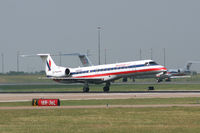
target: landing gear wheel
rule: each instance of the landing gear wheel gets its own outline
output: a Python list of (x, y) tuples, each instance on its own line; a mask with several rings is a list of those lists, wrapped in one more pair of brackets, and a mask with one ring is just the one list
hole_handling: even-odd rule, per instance
[(163, 81), (162, 79), (157, 79), (158, 84), (159, 83)]
[(88, 87), (84, 87), (83, 90), (83, 92), (86, 92), (84, 93), (89, 92), (89, 88)]
[(109, 87), (104, 87), (103, 90), (105, 92), (109, 92)]
[(110, 82), (106, 82), (106, 84), (104, 88), (103, 89), (104, 92), (109, 92), (110, 87), (109, 89), (110, 86)]
[(167, 82), (170, 82), (171, 80), (172, 79), (168, 78), (164, 80)]

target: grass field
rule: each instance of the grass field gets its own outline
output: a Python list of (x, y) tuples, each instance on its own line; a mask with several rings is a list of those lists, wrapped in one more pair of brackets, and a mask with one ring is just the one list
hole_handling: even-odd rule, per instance
[[(0, 110), (0, 133), (47, 133), (51, 132), (58, 133), (122, 133), (130, 133), (134, 132), (141, 133), (180, 133), (198, 133), (200, 129), (200, 112), (199, 114), (200, 107), (167, 107), (151, 108), (113, 108), (91, 109), (53, 109), (13, 110)], [(131, 105), (152, 104), (198, 104), (195, 102), (199, 101), (199, 98), (153, 98), (151, 99), (140, 99), (108, 100), (90, 100), (62, 101), (60, 106), (77, 105), (101, 105), (105, 104), (116, 105), (122, 104), (121, 105), (127, 104)], [(32, 102), (20, 102), (18, 103), (0, 103), (0, 106), (15, 106), (31, 106), (30, 103)]]
[(49, 83), (54, 81), (51, 80), (41, 80), (40, 77), (45, 77), (45, 75), (0, 75), (0, 83)]
[(52, 133), (50, 132), (57, 133), (115, 133), (134, 133), (132, 132), (142, 133), (199, 133), (200, 127), (200, 118), (199, 107), (189, 107), (191, 108), (183, 107), (170, 107), (168, 108), (116, 108), (94, 109), (59, 109), (37, 110), (0, 110), (0, 117), (1, 115), (0, 124), (0, 132), (3, 133)]
[[(200, 129), (200, 107), (164, 107), (152, 108), (146, 107), (148, 108), (114, 108), (84, 109), (36, 109), (30, 110), (26, 109), (22, 110), (0, 110), (0, 133), (66, 133), (134, 133), (132, 132), (139, 133), (199, 133)], [(61, 106), (91, 105), (131, 105), (164, 104), (200, 104), (200, 98), (149, 98), (147, 99), (132, 99), (98, 100), (79, 100), (61, 101)], [(115, 84), (111, 85), (111, 91), (146, 91), (148, 86), (154, 86), (156, 90), (200, 90), (200, 84), (156, 84), (127, 84), (119, 85)], [(0, 92), (33, 91), (82, 91), (82, 85), (0, 85)], [(25, 77), (15, 76), (7, 77), (9, 76), (0, 77), (0, 83), (28, 83), (53, 82), (48, 80), (44, 81), (38, 80), (38, 76), (33, 77), (29, 75)], [(20, 102), (16, 103), (0, 103), (0, 107), (13, 106), (31, 106), (31, 102)], [(91, 91), (102, 91), (103, 85), (90, 85)], [(191, 81), (200, 81), (198, 76)], [(141, 80), (141, 82), (151, 81), (149, 80)], [(176, 81), (184, 81), (188, 79), (183, 80), (179, 79)]]
[[(47, 133), (51, 132), (58, 133), (125, 133), (130, 133), (134, 132), (141, 133), (184, 133), (199, 133), (200, 127), (200, 112), (199, 114), (200, 107), (162, 107), (152, 108), (149, 107), (145, 108), (113, 108), (83, 109), (35, 109), (31, 110), (27, 109), (21, 110), (0, 110), (0, 133)], [(152, 98), (150, 99), (126, 99), (104, 100), (81, 100), (61, 101), (61, 106), (92, 105), (127, 105), (162, 104), (200, 104), (200, 98)], [(31, 102), (20, 102), (16, 103), (0, 103), (0, 107), (11, 106), (31, 106)]]

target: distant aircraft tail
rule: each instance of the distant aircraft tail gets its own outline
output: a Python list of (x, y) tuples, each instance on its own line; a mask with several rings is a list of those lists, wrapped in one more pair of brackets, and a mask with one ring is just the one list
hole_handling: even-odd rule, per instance
[(192, 64), (200, 64), (200, 61), (188, 61), (185, 67), (186, 70), (189, 71), (190, 71), (190, 68)]
[(78, 56), (84, 68), (85, 67), (92, 66), (93, 65), (89, 58), (88, 59), (88, 55), (84, 54), (76, 53), (73, 53), (69, 54), (62, 54), (60, 55), (69, 56)]
[(57, 69), (58, 68), (56, 64), (54, 62), (50, 55), (51, 54), (36, 54), (41, 57), (41, 58), (45, 64), (45, 71), (47, 76), (49, 76), (53, 75), (52, 72), (52, 71)]
[(192, 64), (192, 62), (188, 62), (186, 65), (186, 67), (185, 67), (187, 71), (190, 71), (190, 68)]
[(79, 54), (81, 55), (78, 55), (83, 66), (85, 67), (92, 66), (92, 64), (87, 55), (83, 54), (84, 55)]

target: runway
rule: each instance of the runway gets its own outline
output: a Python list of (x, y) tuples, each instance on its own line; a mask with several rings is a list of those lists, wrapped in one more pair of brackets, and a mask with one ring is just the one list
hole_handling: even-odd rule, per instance
[[(184, 90), (167, 90), (165, 91), (111, 91), (106, 93), (102, 91), (93, 91), (87, 92), (87, 94), (102, 93), (108, 94), (113, 93), (200, 93), (200, 90), (188, 90), (190, 91)], [(53, 93), (57, 94), (62, 93), (83, 93), (83, 91), (17, 91), (11, 92), (7, 91), (9, 92), (0, 92), (0, 94), (35, 94), (33, 93), (37, 94), (38, 92), (38, 94), (45, 93)]]
[(171, 92), (165, 93), (161, 93), (157, 92), (151, 93), (145, 92), (147, 93), (29, 93), (5, 94), (0, 93), (0, 102), (19, 102), (28, 101), (32, 101), (33, 98), (57, 98), (61, 100), (87, 100), (110, 99), (127, 99), (144, 98), (172, 98), (191, 97), (200, 97), (200, 93), (192, 93), (194, 92), (188, 93), (183, 92), (175, 93), (169, 93)]
[[(125, 84), (130, 85), (138, 85), (142, 84), (142, 85), (146, 84), (144, 85), (153, 84), (200, 84), (200, 82), (198, 81), (188, 81), (190, 82), (184, 81), (178, 81), (164, 82), (156, 83), (158, 82), (153, 82), (149, 81), (151, 82), (115, 82), (110, 84), (115, 85), (127, 85)], [(58, 85), (62, 86), (69, 85), (84, 85), (80, 83), (61, 84), (61, 83), (52, 82), (50, 83), (0, 83), (0, 86), (10, 86), (14, 85), (12, 86), (23, 85)]]

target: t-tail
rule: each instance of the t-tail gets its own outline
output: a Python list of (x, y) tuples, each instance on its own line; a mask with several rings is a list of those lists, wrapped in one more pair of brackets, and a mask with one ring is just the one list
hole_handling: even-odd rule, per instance
[(41, 57), (41, 58), (45, 64), (45, 71), (47, 76), (53, 76), (53, 71), (54, 71), (58, 68), (51, 57), (50, 54), (36, 54)]
[(41, 57), (41, 58), (45, 64), (45, 68), (46, 76), (49, 77), (66, 77), (70, 76), (70, 68), (63, 67), (59, 66), (57, 66), (51, 57), (50, 54), (36, 54)]
[(53, 60), (50, 55), (51, 54), (38, 54), (36, 55), (40, 56), (45, 65), (45, 72), (47, 77), (55, 77), (56, 75), (55, 76), (55, 71), (57, 71), (58, 67)]

